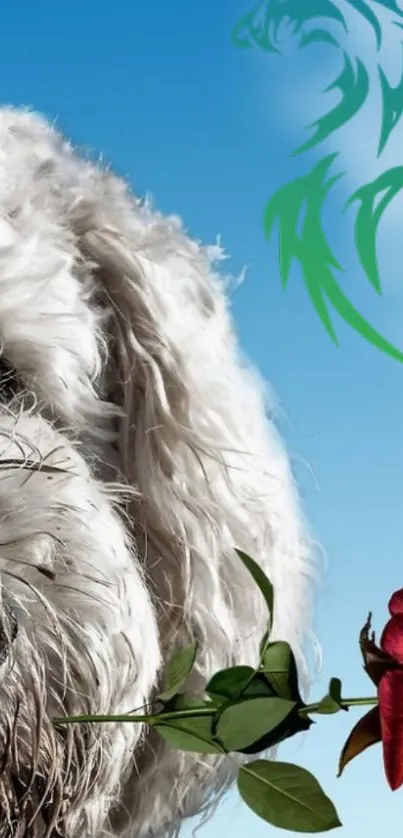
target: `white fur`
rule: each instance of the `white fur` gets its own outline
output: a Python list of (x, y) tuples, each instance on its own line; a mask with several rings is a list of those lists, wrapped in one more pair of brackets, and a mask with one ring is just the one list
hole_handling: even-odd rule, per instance
[[(16, 373), (16, 396), (0, 390), (0, 570), (3, 596), (17, 611), (19, 631), (1, 672), (0, 700), (0, 838), (107, 838), (167, 838), (177, 833), (183, 818), (201, 809), (230, 784), (233, 770), (229, 762), (173, 751), (149, 732), (128, 724), (55, 728), (51, 717), (68, 713), (123, 713), (149, 702), (160, 684), (163, 667), (173, 650), (197, 637), (201, 651), (187, 689), (197, 691), (215, 670), (234, 663), (254, 663), (267, 616), (260, 595), (233, 550), (236, 545), (258, 559), (274, 583), (277, 601), (273, 632), (293, 645), (304, 677), (304, 644), (310, 630), (311, 545), (303, 523), (288, 460), (266, 411), (264, 386), (239, 355), (222, 283), (213, 267), (223, 254), (189, 239), (177, 218), (165, 218), (131, 195), (122, 181), (77, 155), (52, 127), (32, 113), (0, 110), (0, 341), (3, 358)], [(29, 466), (31, 461), (60, 469), (51, 472)]]

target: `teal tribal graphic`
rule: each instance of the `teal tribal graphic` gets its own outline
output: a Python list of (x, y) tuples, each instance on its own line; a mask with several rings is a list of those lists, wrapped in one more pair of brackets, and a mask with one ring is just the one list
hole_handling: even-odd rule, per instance
[[(268, 239), (278, 227), (280, 275), (283, 287), (287, 286), (291, 264), (295, 260), (299, 263), (306, 290), (317, 314), (333, 342), (339, 344), (330, 312), (335, 312), (352, 328), (373, 346), (402, 363), (403, 353), (378, 332), (356, 309), (338, 284), (336, 277), (343, 268), (326, 239), (322, 219), (324, 204), (333, 185), (344, 175), (340, 172), (332, 174), (330, 170), (337, 165), (338, 153), (325, 155), (308, 173), (289, 182), (273, 195), (264, 211), (264, 232)], [(367, 101), (373, 80), (363, 62), (357, 58), (351, 59), (341, 44), (342, 36), (349, 32), (345, 16), (338, 4), (327, 0), (262, 0), (241, 18), (232, 31), (232, 44), (239, 49), (257, 47), (274, 56), (282, 54), (279, 37), (281, 27), (285, 22), (289, 25), (300, 49), (321, 41), (342, 54), (342, 70), (332, 84), (324, 91), (337, 90), (341, 97), (336, 106), (313, 124), (306, 126), (312, 132), (307, 141), (294, 152), (294, 157), (317, 147), (356, 116)], [(397, 194), (403, 191), (403, 165), (385, 171), (373, 181), (362, 186), (347, 200), (346, 208), (353, 205), (356, 210), (354, 232), (355, 247), (366, 278), (377, 294), (382, 293), (376, 250), (379, 225), (385, 211)], [(394, 130), (403, 116), (403, 12), (393, 0), (344, 0), (344, 7), (354, 10), (372, 28), (378, 53), (383, 43), (382, 25), (376, 12), (382, 8), (392, 14), (398, 45), (396, 60), (401, 68), (400, 78), (395, 87), (391, 85), (379, 61), (377, 67), (381, 107), (377, 153), (381, 156)], [(326, 29), (326, 23), (331, 25), (332, 32)], [(339, 29), (340, 38), (333, 33)]]

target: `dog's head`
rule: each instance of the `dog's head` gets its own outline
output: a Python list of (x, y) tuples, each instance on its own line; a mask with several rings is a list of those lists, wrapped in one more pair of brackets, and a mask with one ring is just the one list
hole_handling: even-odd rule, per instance
[(130, 195), (121, 180), (74, 154), (72, 149), (43, 119), (12, 109), (0, 111), (0, 567), (1, 591), (0, 662), (0, 838), (97, 838), (111, 834), (169, 835), (183, 816), (201, 806), (209, 789), (225, 784), (227, 776), (193, 755), (178, 754), (143, 737), (137, 725), (58, 726), (52, 719), (65, 715), (126, 713), (149, 702), (159, 682), (161, 667), (174, 647), (196, 637), (201, 645), (191, 689), (199, 689), (213, 671), (231, 663), (254, 662), (266, 616), (262, 602), (235, 555), (235, 544), (261, 560), (280, 595), (274, 629), (299, 652), (308, 625), (306, 588), (311, 555), (287, 460), (266, 415), (261, 386), (239, 358), (222, 289), (214, 270), (215, 250), (202, 248), (185, 235), (177, 218), (164, 218)]

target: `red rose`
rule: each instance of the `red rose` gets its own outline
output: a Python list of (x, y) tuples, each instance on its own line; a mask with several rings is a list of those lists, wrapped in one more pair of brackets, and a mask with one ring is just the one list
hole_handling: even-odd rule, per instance
[(388, 606), (391, 617), (383, 630), (379, 648), (375, 643), (374, 633), (369, 636), (371, 624), (371, 614), (360, 635), (360, 645), (364, 660), (364, 668), (377, 688), (378, 696), (378, 705), (371, 709), (358, 723), (352, 731), (343, 749), (339, 764), (339, 776), (347, 763), (370, 746), (381, 741), (383, 749), (383, 759), (386, 777), (391, 789), (395, 790), (403, 785), (403, 588), (392, 595)]

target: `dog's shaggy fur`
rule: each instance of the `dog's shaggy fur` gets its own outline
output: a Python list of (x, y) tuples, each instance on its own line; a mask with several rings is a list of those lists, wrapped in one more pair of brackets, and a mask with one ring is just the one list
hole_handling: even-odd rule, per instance
[(198, 691), (215, 670), (238, 662), (254, 663), (267, 616), (262, 599), (233, 549), (237, 545), (259, 560), (273, 582), (278, 596), (274, 632), (291, 643), (303, 667), (303, 644), (309, 628), (309, 579), (312, 556), (287, 458), (265, 411), (264, 387), (242, 361), (235, 341), (223, 288), (213, 266), (222, 256), (219, 248), (204, 248), (186, 236), (177, 218), (165, 218), (128, 193), (127, 187), (112, 174), (79, 157), (51, 126), (32, 113), (0, 110), (0, 570), (1, 581), (0, 692), (0, 838), (136, 838), (173, 836), (186, 816), (201, 809), (231, 782), (231, 762), (171, 750), (148, 730), (132, 724), (54, 726), (52, 718), (61, 715), (126, 713), (149, 702), (161, 683), (163, 668), (172, 651), (197, 638), (201, 649), (187, 689)]

